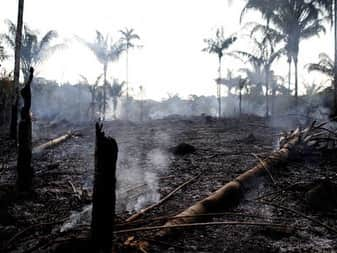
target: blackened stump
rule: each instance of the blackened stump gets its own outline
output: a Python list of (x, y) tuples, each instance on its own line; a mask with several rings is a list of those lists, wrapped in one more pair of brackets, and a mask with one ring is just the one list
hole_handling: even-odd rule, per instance
[(21, 110), (21, 117), (19, 125), (18, 138), (18, 147), (17, 170), (17, 187), (20, 192), (27, 192), (31, 191), (32, 186), (33, 174), (33, 169), (31, 165), (32, 153), (32, 123), (30, 110), (31, 106), (31, 81), (32, 83), (34, 69), (32, 67), (30, 70), (30, 75), (29, 79), (21, 91), (21, 95), (24, 101), (24, 105)]
[(116, 194), (115, 195), (116, 179), (116, 166), (118, 151), (117, 143), (112, 137), (106, 137), (102, 129), (103, 125), (96, 122), (96, 137), (95, 160), (95, 173), (93, 195), (92, 221), (91, 226), (91, 235), (93, 250), (94, 252), (111, 253), (113, 244), (113, 234), (114, 226)]

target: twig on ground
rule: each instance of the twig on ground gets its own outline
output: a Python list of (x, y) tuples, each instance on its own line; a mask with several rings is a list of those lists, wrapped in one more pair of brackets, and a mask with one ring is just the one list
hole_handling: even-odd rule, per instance
[(198, 178), (202, 174), (198, 174), (198, 175), (194, 177), (182, 184), (167, 195), (158, 202), (148, 207), (141, 210), (137, 213), (129, 217), (126, 221), (126, 222), (130, 222), (135, 220), (142, 216), (145, 213), (149, 211), (162, 204), (175, 194), (178, 191)]

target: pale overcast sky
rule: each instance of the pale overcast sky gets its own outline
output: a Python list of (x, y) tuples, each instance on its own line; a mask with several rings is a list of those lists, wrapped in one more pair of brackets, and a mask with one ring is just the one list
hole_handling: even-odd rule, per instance
[[(200, 51), (204, 46), (203, 38), (213, 35), (217, 27), (223, 26), (227, 35), (240, 31), (239, 17), (245, 0), (234, 0), (230, 6), (227, 0), (83, 0), (25, 0), (24, 20), (33, 30), (38, 30), (42, 33), (52, 29), (57, 30), (61, 39), (68, 42), (68, 48), (52, 56), (40, 69), (40, 76), (61, 81), (75, 82), (79, 80), (79, 74), (86, 75), (91, 81), (102, 72), (100, 65), (90, 51), (75, 40), (74, 34), (90, 41), (95, 38), (95, 29), (110, 34), (113, 38), (118, 39), (118, 30), (127, 27), (132, 27), (140, 35), (143, 48), (134, 50), (130, 54), (130, 86), (134, 89), (133, 94), (137, 96), (139, 84), (145, 87), (145, 97), (159, 100), (163, 98), (167, 98), (167, 94), (173, 94), (177, 93), (183, 97), (193, 94), (202, 95), (215, 95), (215, 87), (214, 80), (217, 75), (217, 57)], [(317, 61), (319, 52), (326, 52), (332, 55), (333, 50), (332, 37), (330, 30), (328, 34), (302, 43), (302, 49), (300, 57), (301, 70), (306, 63)], [(0, 15), (0, 32), (7, 31), (3, 20), (10, 19), (15, 22), (17, 17), (17, 0), (1, 0)], [(125, 79), (125, 58), (123, 55), (119, 61), (110, 65), (109, 72), (110, 78)], [(224, 74), (227, 67), (234, 70), (240, 67), (239, 62), (230, 58), (224, 58), (223, 64)], [(285, 59), (273, 68), (282, 75), (288, 74)], [(259, 14), (253, 13), (247, 17), (244, 21), (258, 21)], [(247, 50), (245, 42), (243, 38), (237, 44), (236, 48)], [(300, 70), (300, 81), (309, 78), (308, 72)], [(310, 74), (310, 79), (320, 81), (321, 77)]]

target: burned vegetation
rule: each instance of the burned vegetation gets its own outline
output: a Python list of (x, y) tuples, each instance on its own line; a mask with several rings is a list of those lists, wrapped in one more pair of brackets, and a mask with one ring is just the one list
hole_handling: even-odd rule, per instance
[[(212, 83), (216, 85), (216, 96), (192, 95), (182, 98), (176, 93), (169, 93), (167, 99), (157, 101), (145, 96), (145, 89), (155, 87), (145, 83), (136, 87), (129, 75), (129, 58), (134, 50), (143, 49), (142, 39), (133, 28), (124, 28), (118, 31), (119, 38), (115, 40), (108, 34), (98, 31), (93, 40), (86, 40), (86, 34), (73, 36), (75, 45), (91, 52), (99, 65), (100, 73), (93, 74), (92, 62), (88, 63), (83, 55), (80, 60), (89, 65), (88, 76), (79, 74), (79, 82), (52, 81), (40, 76), (41, 64), (56, 51), (63, 50), (69, 41), (62, 43), (56, 30), (50, 30), (42, 36), (23, 22), (24, 0), (18, 0), (18, 18), (16, 24), (7, 19), (8, 31), (0, 34), (0, 62), (8, 65), (0, 66), (0, 252), (24, 253), (33, 252), (67, 253), (156, 252), (337, 252), (337, 70), (335, 62), (327, 53), (321, 52), (317, 63), (303, 64), (298, 60), (304, 58), (302, 41), (326, 32), (328, 25), (337, 24), (337, 1), (303, 0), (245, 0), (240, 9), (240, 23), (251, 11), (262, 15), (253, 22), (248, 22), (236, 33), (230, 33), (220, 26), (204, 42), (204, 48), (199, 53), (204, 57), (206, 52), (215, 57), (213, 64), (203, 64), (203, 71), (208, 72), (207, 65), (217, 71)], [(125, 81), (111, 76), (110, 65), (121, 60), (125, 61)], [(319, 81), (305, 77), (301, 71), (319, 72)], [(180, 92), (181, 76), (177, 76), (178, 81), (172, 89)], [(224, 60), (237, 70), (223, 69)], [(173, 76), (179, 65), (169, 68), (164, 65), (159, 68), (172, 70)], [(188, 84), (193, 92), (196, 86), (192, 78)], [(15, 67), (13, 73), (6, 71), (13, 62)], [(150, 71), (146, 63), (140, 71)], [(199, 7), (201, 1), (192, 1)], [(235, 0), (233, 12), (238, 6)], [(223, 96), (223, 87), (228, 93)]]

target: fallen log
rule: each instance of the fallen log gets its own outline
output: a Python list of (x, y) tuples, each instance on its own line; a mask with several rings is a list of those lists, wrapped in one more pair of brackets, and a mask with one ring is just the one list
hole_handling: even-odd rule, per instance
[(52, 148), (64, 142), (73, 136), (74, 136), (74, 132), (72, 131), (70, 131), (65, 134), (61, 136), (51, 140), (45, 143), (33, 148), (33, 156), (38, 156), (42, 154), (45, 150)]
[[(325, 150), (320, 149), (320, 145), (311, 144), (314, 135), (318, 132), (324, 131), (322, 128), (328, 122), (315, 126), (315, 121), (311, 126), (301, 131), (298, 127), (295, 131), (282, 134), (279, 143), (280, 146), (278, 150), (273, 152), (266, 158), (260, 161), (256, 166), (237, 177), (204, 199), (199, 201), (185, 210), (175, 216), (175, 219), (167, 221), (161, 229), (156, 235), (160, 237), (164, 236), (171, 232), (172, 227), (178, 226), (195, 222), (199, 216), (206, 213), (222, 211), (230, 207), (236, 206), (248, 191), (267, 178), (270, 178), (270, 172), (281, 164), (285, 163), (295, 157), (301, 156), (301, 154), (311, 152), (316, 154), (318, 152), (323, 153)], [(325, 135), (328, 140), (324, 140), (327, 142), (331, 141), (329, 131), (326, 130)], [(336, 142), (334, 142), (333, 148), (336, 149)]]

